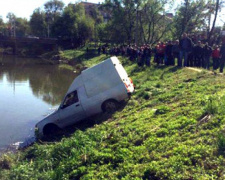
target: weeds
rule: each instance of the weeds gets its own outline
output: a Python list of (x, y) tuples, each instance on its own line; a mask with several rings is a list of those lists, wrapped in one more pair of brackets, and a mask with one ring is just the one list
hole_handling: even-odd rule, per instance
[(225, 135), (223, 133), (219, 133), (217, 139), (218, 153), (224, 155), (225, 155)]
[(211, 96), (208, 98), (207, 97), (207, 101), (205, 111), (206, 114), (212, 114), (212, 115), (217, 113), (218, 111), (218, 103), (219, 99), (217, 97)]
[(10, 169), (12, 165), (13, 161), (11, 157), (8, 155), (7, 154), (3, 155), (0, 159), (0, 168), (3, 169)]

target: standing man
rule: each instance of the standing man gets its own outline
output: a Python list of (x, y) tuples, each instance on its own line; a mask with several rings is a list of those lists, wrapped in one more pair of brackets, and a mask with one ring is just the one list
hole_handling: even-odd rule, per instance
[(203, 67), (203, 50), (201, 42), (202, 41), (198, 41), (198, 42), (193, 48), (194, 63), (194, 66), (199, 67)]
[(219, 67), (220, 55), (220, 51), (218, 45), (214, 45), (212, 53), (213, 65), (213, 70), (215, 70)]
[(223, 73), (223, 70), (225, 62), (225, 40), (224, 40), (220, 50), (221, 59), (220, 60), (220, 73)]
[(180, 51), (179, 42), (180, 41), (176, 40), (173, 45), (172, 50), (173, 58), (175, 62), (175, 57), (177, 60), (177, 65), (180, 67), (182, 67), (182, 63), (180, 61), (180, 57), (179, 53)]
[(166, 47), (164, 43), (162, 41), (159, 45), (158, 53), (159, 57), (159, 61), (161, 65), (162, 64), (164, 63), (165, 53), (165, 47)]
[(208, 45), (207, 41), (203, 49), (204, 61), (204, 68), (208, 69), (209, 70), (210, 63), (210, 59), (212, 52), (212, 48)]
[(167, 61), (166, 60), (165, 65), (174, 65), (174, 60), (172, 51), (173, 45), (171, 40), (169, 40), (167, 46), (166, 44), (165, 53)]
[(185, 32), (182, 37), (182, 38), (179, 43), (180, 49), (180, 57), (181, 65), (184, 57), (184, 61), (183, 66), (186, 67), (187, 65), (188, 56), (189, 54), (192, 50), (192, 48), (193, 44), (191, 40), (187, 35)]
[(146, 60), (145, 64), (146, 62), (146, 66), (150, 66), (151, 62), (151, 52), (152, 54), (151, 50), (152, 52), (151, 47), (149, 44), (145, 47), (145, 49), (146, 53), (145, 51), (146, 56), (145, 59), (146, 57), (145, 62)]

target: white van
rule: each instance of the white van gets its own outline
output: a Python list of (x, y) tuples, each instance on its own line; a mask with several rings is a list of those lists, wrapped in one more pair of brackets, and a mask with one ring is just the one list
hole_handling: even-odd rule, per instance
[(77, 76), (69, 88), (64, 99), (58, 109), (38, 123), (36, 125), (36, 132), (39, 137), (46, 135), (52, 134), (55, 130), (59, 128), (63, 128), (74, 123), (98, 113), (106, 111), (109, 112), (116, 110), (118, 103), (123, 100), (129, 97), (134, 90), (133, 82), (128, 76), (125, 70), (119, 60), (115, 57), (112, 57), (96, 65), (81, 72), (80, 76)]

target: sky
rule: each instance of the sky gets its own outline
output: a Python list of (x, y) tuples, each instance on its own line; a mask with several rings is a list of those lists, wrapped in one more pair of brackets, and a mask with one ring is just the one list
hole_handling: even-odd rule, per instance
[[(29, 20), (31, 15), (36, 8), (43, 8), (43, 5), (49, 0), (0, 0), (0, 15), (6, 23), (7, 19), (6, 17), (9, 12), (10, 12), (16, 15), (16, 17), (18, 17), (25, 18)], [(70, 3), (74, 3), (79, 1), (76, 0), (63, 0), (64, 4), (66, 5)], [(103, 2), (103, 0), (88, 0), (88, 2), (99, 3), (99, 2)]]

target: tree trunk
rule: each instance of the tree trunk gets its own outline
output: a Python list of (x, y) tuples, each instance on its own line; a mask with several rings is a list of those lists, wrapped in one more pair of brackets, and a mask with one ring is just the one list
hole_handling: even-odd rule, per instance
[(216, 5), (215, 14), (212, 27), (210, 31), (209, 30), (208, 39), (207, 40), (210, 45), (211, 45), (211, 37), (214, 30), (216, 21), (217, 19), (219, 7), (219, 4), (220, 0), (216, 0)]

